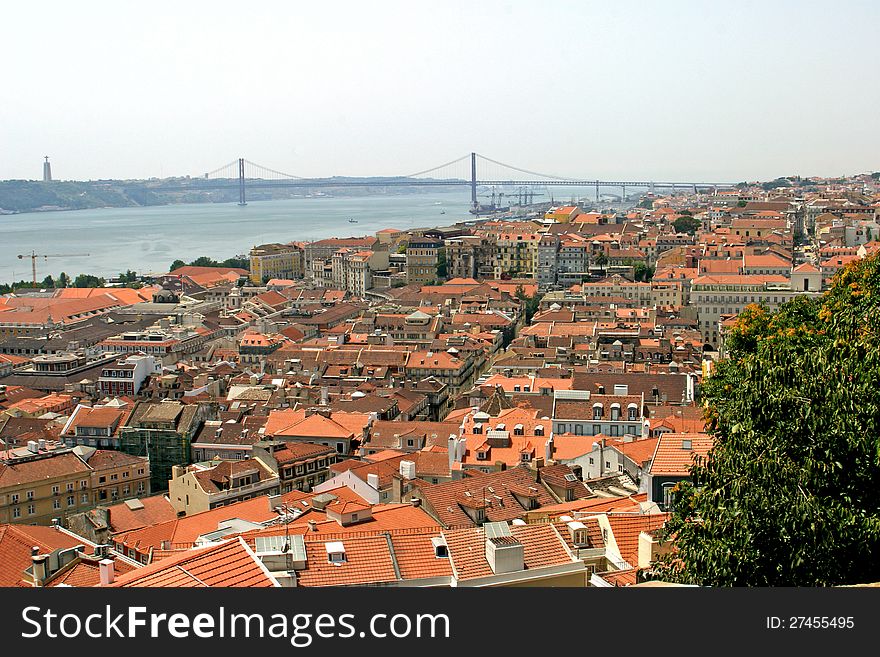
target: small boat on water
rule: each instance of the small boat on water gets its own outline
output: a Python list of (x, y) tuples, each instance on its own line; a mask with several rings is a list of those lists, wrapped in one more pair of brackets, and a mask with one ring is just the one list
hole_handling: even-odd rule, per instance
[(446, 213), (445, 210), (441, 210), (440, 213), (440, 214), (444, 214)]
[(355, 219), (351, 218), (347, 220), (349, 221), (347, 222), (352, 223), (357, 223), (359, 222)]

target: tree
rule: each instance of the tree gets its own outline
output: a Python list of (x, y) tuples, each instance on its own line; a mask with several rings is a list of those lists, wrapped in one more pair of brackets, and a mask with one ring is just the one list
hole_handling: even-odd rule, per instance
[(175, 270), (180, 268), (186, 266), (186, 264), (183, 260), (179, 259), (176, 259), (171, 265), (169, 271), (175, 271)]
[(528, 324), (537, 311), (539, 307), (541, 297), (537, 294), (531, 296), (527, 296), (523, 287), (522, 284), (518, 284), (515, 290), (515, 295), (520, 301), (525, 313), (525, 323)]
[(40, 284), (40, 288), (55, 288), (55, 281), (51, 275), (47, 275)]
[(215, 267), (220, 265), (216, 261), (206, 256), (200, 256), (190, 263), (191, 266), (204, 267)]
[(74, 281), (72, 287), (81, 288), (90, 288), (103, 287), (106, 282), (104, 278), (100, 278), (92, 275), (84, 274), (79, 274)]
[(634, 279), (638, 282), (649, 282), (653, 277), (655, 270), (655, 268), (649, 266), (645, 263), (640, 261), (634, 264)]
[(741, 314), (725, 342), (728, 354), (703, 385), (708, 431), (715, 437), (714, 449), (691, 469), (692, 484), (680, 484), (665, 535), (673, 541), (674, 553), (661, 558), (654, 575), (664, 579), (714, 586), (824, 586), (880, 581), (880, 488), (876, 483), (880, 477), (880, 348), (880, 256), (852, 262), (836, 276), (833, 286), (820, 300), (797, 296), (774, 313), (753, 305)]
[(688, 214), (680, 216), (672, 223), (677, 233), (685, 233), (693, 235), (701, 226), (701, 221)]
[(649, 198), (643, 198), (637, 205), (638, 208), (649, 209), (653, 209), (653, 199)]
[(123, 284), (128, 284), (137, 282), (138, 278), (137, 273), (131, 270), (128, 270), (124, 273), (120, 273), (118, 277), (119, 282)]
[(63, 288), (70, 286), (70, 278), (65, 272), (61, 272), (58, 279), (57, 284), (58, 287)]
[(598, 266), (603, 267), (607, 264), (608, 260), (607, 256), (603, 251), (596, 256), (595, 261)]
[(438, 251), (438, 258), (436, 266), (436, 274), (438, 280), (445, 280), (448, 274), (448, 270), (446, 254), (444, 248), (440, 248)]
[(747, 204), (747, 202), (743, 200), (739, 200), (737, 203), (737, 207), (745, 207)]

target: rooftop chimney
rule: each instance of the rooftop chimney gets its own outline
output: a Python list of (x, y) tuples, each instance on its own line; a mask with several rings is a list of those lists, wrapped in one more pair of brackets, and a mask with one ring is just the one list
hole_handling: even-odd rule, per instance
[(498, 536), (486, 539), (486, 558), (494, 574), (500, 574), (520, 571), (524, 570), (524, 555), (522, 543), (513, 536)]
[(46, 563), (49, 555), (40, 555), (38, 547), (32, 547), (32, 570), (35, 587), (42, 587), (44, 582), (48, 575), (48, 564)]
[(106, 558), (99, 561), (100, 573), (100, 585), (105, 586), (112, 584), (115, 578), (115, 562), (111, 559)]

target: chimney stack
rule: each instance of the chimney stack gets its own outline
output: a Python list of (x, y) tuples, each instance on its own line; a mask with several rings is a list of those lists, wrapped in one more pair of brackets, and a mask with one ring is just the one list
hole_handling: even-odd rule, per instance
[(106, 558), (99, 561), (100, 573), (100, 585), (105, 586), (112, 584), (115, 578), (115, 562), (111, 559)]
[(39, 548), (35, 546), (32, 549), (32, 569), (34, 584), (35, 587), (42, 587), (44, 582), (48, 575), (48, 564), (46, 563), (49, 555), (43, 555), (39, 554)]

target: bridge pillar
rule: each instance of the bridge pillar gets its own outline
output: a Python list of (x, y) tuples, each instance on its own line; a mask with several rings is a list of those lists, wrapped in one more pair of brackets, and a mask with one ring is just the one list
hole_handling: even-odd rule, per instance
[(479, 210), (477, 199), (476, 154), (472, 151), (471, 156), (471, 201), (473, 210)]
[(595, 192), (597, 204), (599, 202), (600, 198), (600, 194), (599, 181), (597, 180), (595, 184)]
[(239, 163), (239, 194), (240, 198), (239, 203), (240, 206), (246, 206), (245, 185), (244, 158), (239, 158), (238, 165)]

